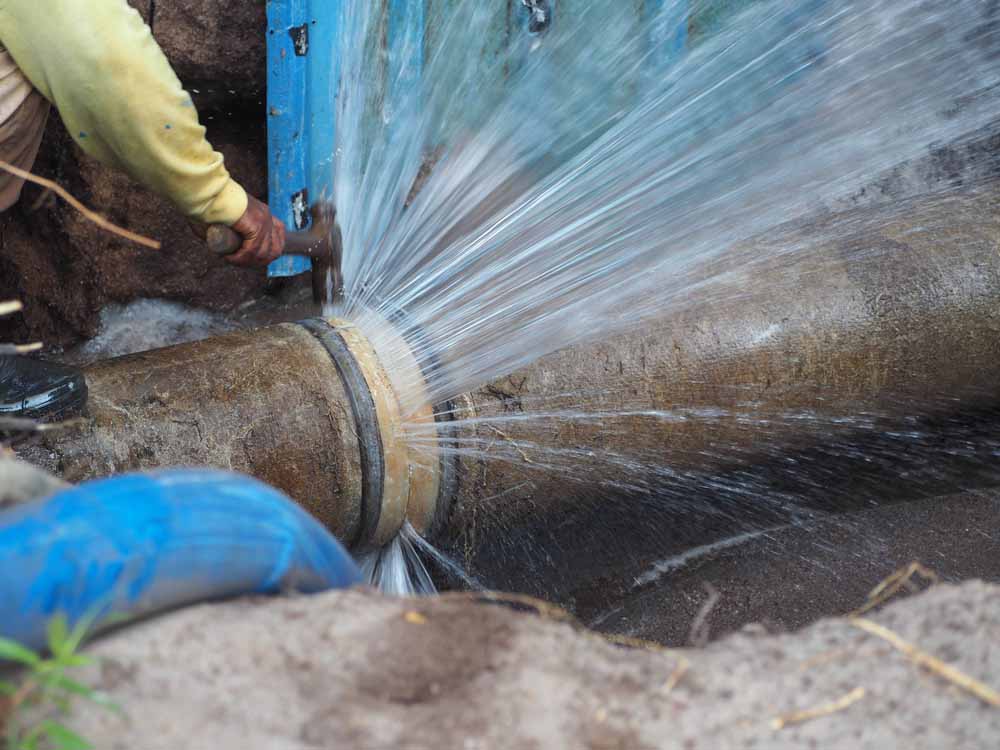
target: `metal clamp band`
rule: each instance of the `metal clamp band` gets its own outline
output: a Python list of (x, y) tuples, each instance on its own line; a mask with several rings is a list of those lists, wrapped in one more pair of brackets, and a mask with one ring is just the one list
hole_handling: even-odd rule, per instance
[(343, 341), (354, 357), (365, 380), (373, 403), (382, 451), (383, 472), (381, 501), (377, 525), (370, 539), (377, 546), (385, 545), (393, 539), (406, 520), (410, 491), (410, 477), (411, 471), (409, 451), (403, 437), (401, 412), (398, 398), (390, 380), (371, 343), (356, 325), (343, 319), (327, 319), (327, 323)]
[[(404, 310), (383, 299), (369, 297), (367, 306), (372, 319), (382, 319), (387, 325), (379, 330), (397, 356), (395, 365), (417, 377), (411, 378), (412, 383), (420, 382), (422, 390), (411, 400), (420, 403), (421, 407), (416, 414), (408, 415), (406, 421), (420, 423), (426, 427), (433, 423), (436, 440), (432, 448), (425, 439), (420, 449), (411, 449), (411, 495), (406, 517), (418, 532), (425, 536), (432, 535), (446, 524), (452, 498), (456, 495), (458, 486), (457, 459), (448, 447), (453, 447), (456, 431), (450, 424), (456, 417), (457, 412), (465, 413), (457, 402), (448, 401), (431, 406), (431, 400), (427, 385), (430, 379), (428, 371), (438, 374), (443, 366), (428, 343), (428, 336), (418, 323)], [(422, 362), (418, 362), (413, 352), (421, 351)]]

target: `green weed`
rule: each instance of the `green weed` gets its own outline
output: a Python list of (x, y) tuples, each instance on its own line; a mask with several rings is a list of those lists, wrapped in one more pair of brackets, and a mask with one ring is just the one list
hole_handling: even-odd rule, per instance
[(0, 661), (13, 662), (28, 670), (18, 683), (0, 680), (0, 727), (3, 737), (3, 750), (91, 750), (93, 746), (62, 722), (68, 717), (73, 700), (81, 698), (115, 711), (119, 710), (107, 695), (69, 677), (71, 671), (92, 664), (95, 659), (78, 653), (94, 619), (85, 617), (70, 629), (64, 616), (58, 615), (49, 622), (47, 632), (48, 658), (14, 641), (0, 637)]

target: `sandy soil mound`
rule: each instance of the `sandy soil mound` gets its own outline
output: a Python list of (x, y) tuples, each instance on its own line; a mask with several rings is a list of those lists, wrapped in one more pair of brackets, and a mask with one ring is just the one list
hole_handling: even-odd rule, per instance
[[(109, 637), (91, 648), (104, 662), (92, 677), (120, 701), (129, 719), (89, 709), (73, 725), (100, 748), (264, 748), (285, 749), (320, 748), (609, 749), (827, 748), (990, 749), (1000, 746), (1000, 710), (916, 663), (887, 641), (844, 619), (825, 620), (793, 635), (769, 636), (752, 627), (700, 650), (660, 651), (624, 648), (562, 622), (457, 595), (425, 600), (393, 600), (361, 590), (303, 598), (230, 602), (187, 609)], [(942, 587), (891, 605), (870, 619), (968, 676), (1000, 689), (1000, 587), (975, 582)]]

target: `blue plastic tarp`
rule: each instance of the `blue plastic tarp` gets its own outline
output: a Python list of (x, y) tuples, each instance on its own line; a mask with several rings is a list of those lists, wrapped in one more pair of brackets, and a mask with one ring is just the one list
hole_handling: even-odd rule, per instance
[(122, 476), (83, 484), (42, 501), (16, 507), (0, 514), (0, 635), (33, 647), (43, 646), (46, 622), (60, 612), (73, 623), (85, 616), (130, 618), (201, 601), (250, 593), (267, 594), (289, 590), (313, 592), (360, 583), (360, 571), (338, 541), (317, 521), (281, 493), (251, 478), (213, 470), (173, 470), (150, 474)]

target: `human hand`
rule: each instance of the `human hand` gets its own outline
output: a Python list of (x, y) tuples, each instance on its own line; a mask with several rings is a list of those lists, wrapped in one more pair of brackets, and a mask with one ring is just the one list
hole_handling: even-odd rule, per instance
[(243, 238), (243, 244), (237, 251), (225, 257), (228, 263), (244, 267), (265, 266), (277, 258), (284, 252), (286, 229), (284, 223), (279, 219), (273, 216), (267, 204), (249, 195), (248, 207), (238, 221), (232, 225), (231, 229)]

